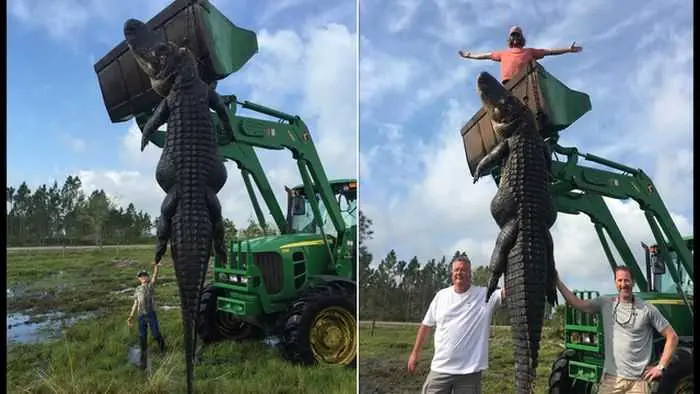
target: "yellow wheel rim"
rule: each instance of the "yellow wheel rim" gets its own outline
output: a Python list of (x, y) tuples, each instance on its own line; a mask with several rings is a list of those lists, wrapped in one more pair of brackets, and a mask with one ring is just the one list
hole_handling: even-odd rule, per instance
[(318, 362), (335, 365), (347, 365), (356, 357), (356, 323), (355, 319), (350, 312), (343, 308), (334, 306), (323, 309), (314, 319), (311, 326), (310, 335), (310, 346), (313, 353), (314, 357)]

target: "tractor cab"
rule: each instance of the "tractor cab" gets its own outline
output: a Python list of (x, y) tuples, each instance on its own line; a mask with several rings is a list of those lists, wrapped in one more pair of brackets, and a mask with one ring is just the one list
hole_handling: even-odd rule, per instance
[[(677, 288), (672, 276), (671, 271), (666, 268), (663, 259), (659, 245), (655, 245), (649, 246), (643, 245), (645, 251), (647, 280), (649, 289), (648, 291), (660, 293), (677, 293)], [(668, 245), (668, 250), (670, 259), (669, 263), (676, 271), (678, 275), (678, 284), (682, 290), (689, 298), (693, 298), (693, 290), (694, 284), (692, 276), (688, 274), (681, 262), (677, 251), (672, 245)], [(693, 236), (688, 236), (683, 239), (692, 256), (693, 253)]]
[[(291, 189), (287, 189), (288, 199), (288, 207), (287, 220), (289, 233), (298, 234), (325, 234), (337, 238), (338, 235), (330, 219), (328, 210), (323, 204), (319, 204), (320, 216), (320, 223), (318, 223), (314, 216), (312, 206), (302, 184)], [(338, 203), (344, 222), (348, 228), (356, 226), (357, 218), (357, 185), (356, 181), (350, 180), (336, 180), (330, 182), (330, 186), (333, 192), (334, 197)], [(320, 195), (316, 194), (315, 198), (320, 201)]]

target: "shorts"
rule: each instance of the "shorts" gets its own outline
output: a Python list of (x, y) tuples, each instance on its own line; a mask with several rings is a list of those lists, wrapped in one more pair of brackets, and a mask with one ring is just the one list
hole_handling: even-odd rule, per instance
[(474, 373), (462, 375), (454, 375), (436, 372), (431, 370), (428, 375), (422, 389), (422, 394), (482, 394), (482, 375), (481, 371)]
[(641, 379), (631, 379), (619, 377), (604, 373), (599, 387), (598, 394), (650, 394), (651, 390), (648, 382)]

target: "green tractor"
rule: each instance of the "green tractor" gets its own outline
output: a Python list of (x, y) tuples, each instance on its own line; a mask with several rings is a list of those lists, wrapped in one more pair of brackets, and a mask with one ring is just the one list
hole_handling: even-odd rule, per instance
[[(280, 234), (233, 241), (227, 261), (214, 260), (211, 279), (202, 292), (197, 331), (203, 343), (259, 337), (260, 333), (280, 336), (283, 356), (291, 362), (302, 364), (324, 364), (355, 367), (357, 346), (356, 327), (357, 185), (356, 179), (328, 179), (307, 126), (300, 117), (226, 95), (222, 95), (233, 130), (233, 141), (225, 135), (216, 115), (211, 114), (218, 137), (218, 153), (222, 160), (235, 162), (239, 168), (259, 224), (266, 229), (265, 215), (255, 194), (254, 184)], [(204, 0), (193, 1), (177, 0), (148, 22), (149, 26), (181, 45), (189, 45), (198, 59), (202, 78), (213, 84), (241, 68), (257, 52), (257, 39), (255, 33), (236, 27), (212, 5)], [(152, 90), (147, 77), (137, 66), (123, 41), (95, 65), (104, 100), (112, 122), (121, 122), (134, 118), (142, 130), (160, 99)], [(283, 214), (254, 148), (291, 151), (303, 184), (287, 189), (287, 213)], [(163, 148), (166, 130), (159, 130), (149, 139), (154, 145)], [(238, 107), (267, 116), (273, 120), (241, 116), (236, 113)]]
[[(598, 236), (611, 269), (623, 264), (631, 269), (637, 288), (635, 295), (656, 306), (669, 321), (679, 337), (679, 346), (654, 392), (663, 393), (693, 393), (693, 319), (694, 315), (693, 292), (693, 236), (682, 237), (650, 178), (640, 169), (636, 169), (590, 154), (579, 153), (577, 149), (558, 145), (559, 133), (591, 109), (590, 100), (586, 94), (571, 90), (547, 72), (537, 62), (532, 62), (527, 68), (505, 85), (530, 108), (537, 119), (539, 130), (549, 145), (555, 157), (552, 162), (552, 193), (558, 212), (575, 215), (582, 213), (589, 217)], [(553, 363), (549, 383), (549, 392), (553, 394), (583, 394), (596, 393), (602, 374), (604, 354), (604, 335), (601, 317), (597, 314), (583, 313), (567, 305), (565, 309), (565, 348)], [(638, 203), (648, 222), (655, 240), (652, 246), (643, 245), (646, 258), (646, 276), (640, 268), (603, 197), (623, 200), (632, 199)], [(482, 109), (461, 129), (468, 163), (472, 174), (478, 161), (495, 146), (500, 138), (493, 130), (486, 112)], [(664, 340), (657, 332), (651, 363), (658, 361), (663, 348)], [(587, 300), (601, 295), (596, 291), (575, 291), (576, 295)], [(595, 163), (596, 167), (583, 166), (578, 163), (579, 157)], [(492, 174), (498, 185), (498, 168), (494, 168)], [(620, 259), (616, 259), (608, 239), (612, 242)]]
[[(655, 393), (694, 393), (693, 362), (693, 343), (694, 339), (693, 320), (693, 280), (684, 269), (677, 250), (670, 243), (665, 246), (670, 258), (668, 268), (663, 259), (660, 245), (643, 246), (646, 257), (647, 288), (642, 288), (637, 282), (638, 291), (633, 294), (653, 305), (667, 318), (679, 337), (679, 344), (671, 363), (665, 370), (662, 379), (656, 383)], [(581, 394), (596, 393), (601, 378), (604, 359), (604, 334), (600, 314), (583, 313), (567, 305), (565, 311), (564, 335), (565, 339), (565, 350), (561, 352), (553, 364), (549, 382), (551, 393), (564, 393)], [(666, 340), (656, 332), (652, 356), (652, 364), (659, 360)], [(578, 297), (586, 299), (598, 297), (599, 293), (595, 291), (573, 291)], [(693, 237), (685, 237), (683, 247), (693, 253)]]

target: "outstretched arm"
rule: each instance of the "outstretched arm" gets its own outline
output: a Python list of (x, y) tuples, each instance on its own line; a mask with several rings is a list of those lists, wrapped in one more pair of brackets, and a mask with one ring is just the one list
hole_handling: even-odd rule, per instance
[(488, 60), (490, 59), (495, 60), (497, 59), (493, 59), (493, 53), (491, 52), (479, 53), (472, 53), (468, 51), (460, 50), (459, 53), (460, 56), (467, 59), (482, 60)]
[(154, 263), (154, 266), (152, 276), (151, 283), (153, 286), (155, 285), (159, 270), (160, 264), (158, 263)]
[(545, 49), (541, 50), (542, 52), (542, 56), (558, 55), (568, 53), (574, 53), (582, 51), (582, 47), (578, 46), (575, 45), (575, 40), (570, 46), (566, 48), (550, 49)]
[(581, 311), (591, 313), (596, 312), (596, 309), (594, 305), (592, 305), (590, 301), (584, 300), (579, 298), (575, 295), (562, 283), (557, 274), (556, 275), (557, 286), (559, 290), (567, 302), (573, 307)]

